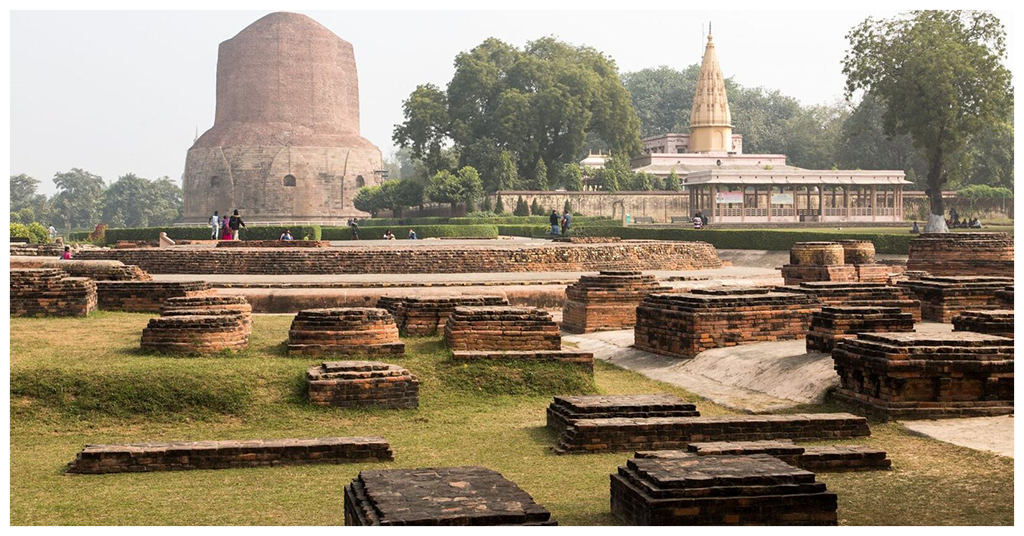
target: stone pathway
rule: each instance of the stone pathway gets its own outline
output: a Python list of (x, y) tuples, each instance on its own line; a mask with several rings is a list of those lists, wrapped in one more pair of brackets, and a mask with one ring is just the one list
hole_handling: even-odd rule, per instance
[(900, 423), (913, 433), (927, 437), (976, 450), (990, 452), (1007, 457), (1014, 457), (1014, 422), (1013, 415), (1006, 416), (912, 421), (900, 421)]

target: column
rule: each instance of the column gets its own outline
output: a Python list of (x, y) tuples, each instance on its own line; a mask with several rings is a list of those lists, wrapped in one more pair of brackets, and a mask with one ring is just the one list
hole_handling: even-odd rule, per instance
[(870, 192), (870, 202), (872, 217), (872, 221), (876, 221), (877, 213), (877, 186), (872, 184)]

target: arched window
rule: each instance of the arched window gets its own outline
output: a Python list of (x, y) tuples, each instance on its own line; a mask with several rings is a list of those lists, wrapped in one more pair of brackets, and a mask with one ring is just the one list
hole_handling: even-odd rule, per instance
[(286, 187), (296, 187), (296, 179), (293, 175), (289, 174), (284, 176), (283, 181), (283, 185)]
[(357, 188), (361, 188), (365, 186), (365, 181), (362, 175), (358, 175), (356, 179), (356, 186)]
[(210, 177), (210, 188), (215, 188), (219, 187), (220, 183), (220, 181), (219, 176), (214, 175)]

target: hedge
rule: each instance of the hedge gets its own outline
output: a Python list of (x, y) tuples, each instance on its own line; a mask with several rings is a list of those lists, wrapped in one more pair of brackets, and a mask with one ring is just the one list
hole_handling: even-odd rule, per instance
[(84, 242), (88, 241), (91, 231), (77, 231), (69, 233), (69, 240), (73, 242)]
[[(609, 234), (603, 234), (605, 229), (623, 228), (620, 220), (594, 220), (579, 222), (573, 220), (568, 233), (569, 236), (613, 236)], [(513, 224), (505, 225), (501, 224), (497, 225), (499, 235), (538, 238), (549, 237), (551, 226), (545, 222), (544, 224)]]
[[(473, 238), (494, 239), (498, 237), (498, 227), (494, 225), (425, 225), (365, 226), (359, 225), (359, 232), (360, 240), (372, 240), (381, 239), (385, 232), (390, 229), (397, 239), (403, 240), (408, 238), (408, 229), (412, 228), (420, 239), (431, 238)], [(322, 240), (352, 240), (352, 230), (348, 227), (324, 227), (322, 231)]]
[[(485, 225), (489, 224), (498, 225), (504, 224), (511, 225), (540, 224), (547, 224), (549, 215), (537, 216), (510, 216), (472, 217), (423, 217), (401, 218), (370, 218), (357, 221), (360, 227), (385, 227), (446, 224), (455, 225)], [(601, 216), (574, 216), (573, 222), (589, 222), (600, 221), (615, 222), (621, 226), (621, 221)]]
[(909, 248), (909, 242), (917, 236), (910, 234), (851, 233), (836, 233), (824, 231), (792, 231), (744, 229), (712, 229), (699, 230), (674, 228), (670, 229), (660, 229), (629, 227), (591, 227), (580, 229), (581, 233), (590, 236), (617, 236), (624, 239), (641, 239), (695, 241), (707, 242), (720, 249), (740, 249), (789, 250), (792, 245), (798, 242), (848, 240), (870, 240), (874, 245), (877, 253), (907, 255)]
[[(168, 237), (174, 240), (209, 240), (211, 236), (211, 229), (208, 225), (199, 227), (157, 227), (135, 228), (115, 228), (107, 229), (105, 235), (105, 243), (111, 244), (121, 240), (132, 241), (156, 241), (161, 232), (166, 232)], [(240, 236), (242, 240), (277, 240), (285, 230), (290, 230), (295, 239), (300, 240), (307, 238), (313, 240), (321, 240), (321, 227), (317, 225), (297, 225), (295, 226), (249, 226), (241, 230)]]

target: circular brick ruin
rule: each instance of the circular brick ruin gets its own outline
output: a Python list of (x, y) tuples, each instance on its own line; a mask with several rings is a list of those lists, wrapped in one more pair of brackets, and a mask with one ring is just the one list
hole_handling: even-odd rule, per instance
[(393, 317), (387, 310), (376, 308), (322, 308), (299, 311), (292, 323), (289, 331), (288, 350), (290, 355), (374, 355), (400, 355), (405, 353), (405, 344), (399, 340), (399, 333)]
[(163, 316), (151, 319), (142, 334), (141, 345), (143, 350), (155, 352), (189, 354), (208, 354), (226, 351), (239, 351), (247, 348), (250, 330), (245, 324), (241, 315), (220, 315), (211, 315)]
[(86, 316), (97, 307), (97, 298), (96, 283), (89, 278), (71, 277), (62, 270), (54, 268), (33, 268), (19, 269), (10, 270), (10, 295), (11, 315), (24, 317), (43, 316)]
[(837, 242), (800, 242), (793, 245), (790, 250), (790, 265), (805, 266), (810, 265), (817, 266), (840, 265), (845, 264), (845, 250), (843, 246)]
[(307, 392), (310, 403), (321, 406), (342, 407), (369, 407), (402, 409), (407, 408), (417, 408), (418, 401), (419, 380), (406, 369), (397, 365), (367, 361), (339, 361), (330, 362), (308, 369), (306, 374)]
[(638, 271), (601, 271), (597, 276), (587, 275), (581, 277), (579, 281), (566, 289), (566, 299), (563, 311), (562, 330), (572, 333), (587, 333), (597, 331), (619, 330), (632, 328), (636, 322), (636, 309), (646, 296), (656, 292), (666, 292), (672, 290), (659, 284), (652, 275), (646, 275)]
[(242, 317), (243, 324), (250, 329), (252, 324), (252, 308), (245, 297), (240, 295), (212, 295), (210, 296), (198, 296), (172, 297), (164, 301), (160, 312), (162, 316), (211, 315), (238, 315)]
[(836, 241), (843, 247), (844, 253), (844, 264), (875, 264), (875, 248), (873, 243), (869, 240), (859, 240), (847, 239)]
[(956, 232), (923, 234), (910, 242), (907, 269), (927, 271), (934, 276), (960, 276), (965, 275), (1013, 277), (1014, 259), (1013, 238), (1006, 233), (974, 232)]

